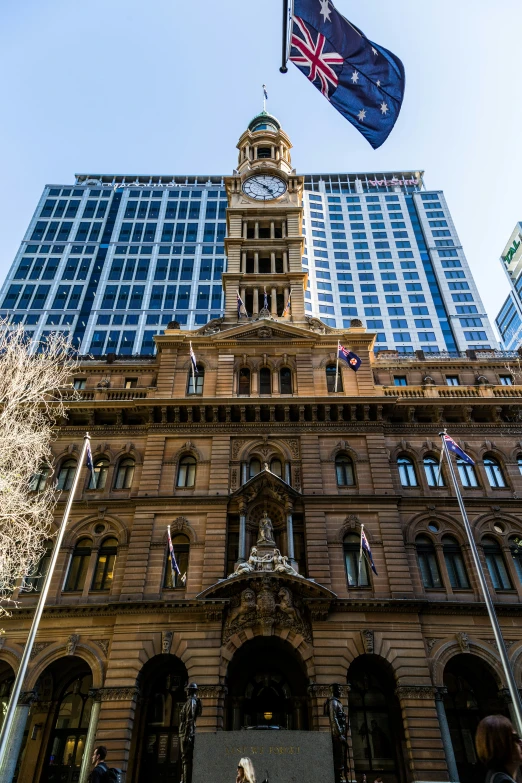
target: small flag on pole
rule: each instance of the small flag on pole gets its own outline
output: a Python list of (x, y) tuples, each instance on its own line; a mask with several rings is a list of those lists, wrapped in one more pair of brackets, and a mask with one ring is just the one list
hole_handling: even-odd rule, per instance
[(290, 311), (291, 305), (291, 293), (290, 291), (287, 303), (283, 311), (282, 317), (283, 315), (283, 317)]
[(365, 532), (364, 531), (364, 527), (361, 527), (361, 549), (365, 554), (370, 565), (374, 573), (378, 575), (376, 568), (374, 564), (373, 558), (370, 546)]
[(195, 353), (192, 347), (192, 343), (190, 341), (190, 357), (192, 365), (192, 368), (193, 374), (198, 374), (197, 364), (196, 357)]
[(86, 464), (91, 473), (91, 482), (93, 487), (96, 487), (96, 479), (95, 475), (91, 449), (90, 444), (90, 440), (87, 439), (86, 456)]
[(170, 524), (167, 528), (168, 536), (168, 540), (170, 560), (172, 576), (173, 587), (176, 583), (176, 574), (184, 581), (182, 576), (176, 559), (170, 531)]
[(248, 315), (243, 301), (239, 294), (239, 290), (237, 293), (237, 303), (238, 319), (242, 316), (248, 318)]
[(263, 92), (265, 100), (269, 99), (268, 98), (267, 90), (266, 85), (263, 84)]
[(471, 465), (475, 465), (474, 460), (462, 450), (454, 440), (448, 435), (444, 432), (444, 441), (448, 450), (452, 452), (466, 463)]
[(353, 371), (357, 372), (361, 365), (363, 360), (353, 352), (348, 350), (338, 342), (338, 359), (344, 360)]

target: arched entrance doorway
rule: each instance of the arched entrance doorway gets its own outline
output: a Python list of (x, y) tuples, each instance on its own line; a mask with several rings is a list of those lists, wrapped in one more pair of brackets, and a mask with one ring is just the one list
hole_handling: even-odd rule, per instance
[[(87, 663), (78, 657), (69, 657), (56, 661), (46, 669), (40, 680), (45, 682), (45, 686), (52, 693), (51, 708), (48, 712), (44, 735), (43, 747), (47, 747), (43, 759), (40, 783), (71, 783), (78, 781), (93, 701), (89, 694), (92, 684), (92, 673)], [(30, 762), (24, 757), (20, 773), (19, 780), (23, 779), (23, 765)]]
[(237, 651), (229, 665), (227, 680), (228, 691), (226, 708), (225, 725), (227, 730), (238, 730), (248, 726), (279, 726), (286, 729), (308, 729), (309, 722), (308, 717), (307, 692), (308, 680), (301, 659), (292, 646), (277, 637), (256, 637), (246, 643)]
[(402, 750), (404, 739), (403, 725), (400, 707), (395, 691), (396, 683), (390, 665), (378, 655), (362, 655), (354, 660), (348, 671), (349, 697), (349, 713), (352, 741), (354, 770), (356, 775), (365, 774), (371, 780), (384, 775), (387, 783), (406, 780)]
[(15, 673), (9, 664), (4, 661), (0, 661), (0, 729), (2, 727), (10, 696), (15, 677)]
[(158, 655), (147, 662), (141, 671), (138, 680), (142, 696), (135, 724), (137, 732), (135, 739), (137, 749), (134, 779), (141, 783), (178, 783), (181, 776), (181, 765), (179, 741), (179, 716), (181, 707), (186, 700), (185, 687), (187, 683), (187, 672), (183, 663), (174, 655)]
[(448, 693), (443, 698), (459, 775), (460, 783), (470, 783), (484, 777), (485, 771), (476, 757), (474, 738), (479, 721), (488, 714), (509, 714), (498, 695), (499, 685), (491, 669), (483, 660), (472, 654), (467, 653), (454, 656), (445, 667), (443, 681)]

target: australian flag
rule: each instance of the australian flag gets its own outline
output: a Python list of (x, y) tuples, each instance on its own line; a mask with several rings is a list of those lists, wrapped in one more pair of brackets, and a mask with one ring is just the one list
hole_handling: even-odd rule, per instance
[(361, 530), (361, 549), (365, 554), (372, 569), (375, 574), (378, 575), (374, 562), (370, 546), (366, 535), (363, 528)]
[(359, 30), (336, 10), (330, 0), (294, 0), (292, 23), (290, 59), (345, 118), (354, 125), (375, 150), (383, 144), (391, 132), (399, 115), (405, 91), (405, 71), (401, 60), (385, 48), (371, 41)]
[(361, 365), (362, 361), (358, 355), (353, 352), (348, 350), (338, 342), (338, 358), (344, 361), (348, 364), (351, 369), (357, 372)]
[(92, 453), (90, 445), (90, 442), (87, 438), (86, 457), (86, 464), (88, 469), (90, 470), (93, 481), (95, 480), (93, 460)]
[(475, 464), (474, 460), (462, 450), (454, 440), (448, 435), (444, 434), (444, 439), (447, 449), (452, 452), (466, 463), (471, 465)]

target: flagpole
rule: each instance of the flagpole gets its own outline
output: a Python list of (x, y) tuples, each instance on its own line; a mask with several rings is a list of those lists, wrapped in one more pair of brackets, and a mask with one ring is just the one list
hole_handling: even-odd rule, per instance
[(339, 355), (340, 341), (338, 340), (337, 350), (336, 369), (335, 383), (335, 387), (334, 391), (337, 392), (338, 382), (339, 362)]
[(190, 358), (192, 371), (193, 391), (194, 395), (196, 392), (195, 378), (194, 369), (194, 362), (192, 358), (193, 356), (192, 344), (190, 340), (189, 344), (190, 348)]
[(283, 0), (283, 14), (282, 37), (282, 64), (279, 70), (285, 75), (288, 71), (287, 65), (288, 53), (288, 29), (289, 7), (289, 0)]
[(24, 679), (46, 600), (56, 564), (61, 547), (74, 497), (85, 458), (87, 447), (90, 442), (90, 435), (86, 432), (82, 451), (79, 460), (62, 521), (56, 537), (47, 573), (44, 579), (42, 588), (20, 664), (12, 689), (9, 703), (5, 716), (0, 735), (0, 769), (4, 764), (9, 736)]
[(453, 485), (457, 498), (463, 521), (480, 585), (483, 594), (496, 643), (499, 652), (504, 673), (512, 701), (513, 710), (515, 715), (515, 722), (518, 733), (522, 735), (522, 706), (517, 686), (510, 664), (502, 633), (480, 560), (478, 550), (457, 482), (453, 464), (444, 439), (445, 432), (439, 433), (442, 439), (442, 447), (446, 454)]
[(361, 524), (361, 528), (360, 547), (360, 551), (358, 567), (358, 580), (357, 587), (361, 586), (360, 585), (361, 564), (362, 558), (362, 544), (363, 536), (364, 524)]

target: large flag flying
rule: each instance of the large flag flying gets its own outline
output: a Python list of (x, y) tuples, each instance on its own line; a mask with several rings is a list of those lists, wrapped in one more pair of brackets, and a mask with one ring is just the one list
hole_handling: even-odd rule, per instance
[(364, 527), (361, 527), (361, 549), (365, 554), (372, 569), (375, 574), (378, 575), (374, 562), (370, 546), (365, 532), (364, 531)]
[(86, 457), (86, 464), (91, 473), (91, 482), (93, 487), (96, 487), (96, 479), (91, 449), (90, 442), (87, 438)]
[(182, 581), (184, 581), (183, 576), (182, 576), (176, 559), (170, 531), (170, 526), (171, 525), (167, 526), (168, 538), (169, 551), (173, 585), (177, 584), (176, 583), (176, 573)]
[(287, 314), (286, 313), (290, 311), (291, 305), (291, 291), (289, 294), (288, 300), (282, 314), (282, 318), (283, 317)]
[(393, 129), (401, 108), (405, 89), (405, 69), (400, 59), (385, 48), (371, 41), (358, 29), (337, 11), (330, 0), (294, 0), (292, 23), (290, 59), (322, 93), (331, 103), (368, 141), (375, 150), (383, 144)]
[(196, 355), (192, 347), (192, 343), (190, 341), (190, 357), (192, 365), (192, 368), (193, 374), (198, 374)]
[(474, 460), (462, 450), (454, 440), (450, 436), (445, 433), (443, 437), (444, 437), (444, 441), (448, 450), (452, 452), (466, 463), (471, 465), (475, 464)]
[(353, 371), (357, 372), (361, 365), (362, 361), (358, 355), (342, 346), (339, 341), (338, 346), (338, 359), (344, 360)]
[(242, 316), (249, 318), (243, 301), (239, 294), (239, 290), (237, 293), (237, 303), (238, 319)]

